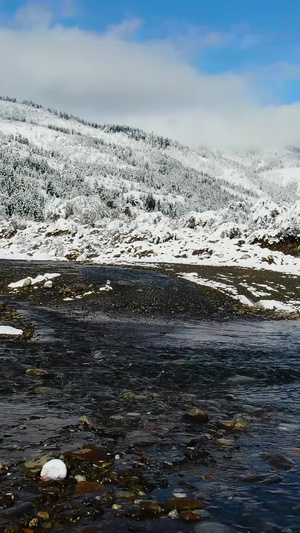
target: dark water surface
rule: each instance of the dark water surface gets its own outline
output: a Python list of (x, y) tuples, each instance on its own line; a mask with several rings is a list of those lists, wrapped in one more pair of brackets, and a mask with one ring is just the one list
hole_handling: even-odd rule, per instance
[[(299, 355), (300, 321), (257, 321), (238, 317), (227, 301), (218, 301), (213, 291), (203, 291), (155, 272), (95, 267), (48, 265), (35, 265), (34, 273), (46, 271), (59, 271), (63, 274), (52, 293), (39, 289), (28, 293), (4, 294), (3, 301), (14, 305), (24, 319), (33, 323), (38, 338), (29, 340), (0, 340), (1, 416), (0, 459), (9, 469), (0, 471), (0, 528), (16, 525), (25, 528), (40, 510), (49, 512), (50, 531), (84, 531), (84, 527), (93, 525), (100, 532), (228, 531), (224, 529), (202, 529), (208, 522), (216, 522), (239, 532), (300, 532), (300, 360)], [(70, 461), (69, 479), (59, 487), (40, 483), (38, 474), (28, 475), (21, 464), (45, 454), (55, 458), (68, 451), (80, 449), (87, 444), (102, 447), (108, 465), (105, 471)], [(172, 519), (166, 510), (154, 515), (140, 512), (140, 500), (155, 500), (163, 507), (176, 492), (202, 502), (204, 511), (201, 522), (189, 522), (184, 514)], [(115, 293), (64, 303), (64, 291), (79, 281), (96, 289), (108, 279), (113, 283)], [(84, 473), (87, 480), (98, 480), (106, 486), (107, 494), (76, 494), (74, 475)], [(5, 283), (32, 274), (32, 265), (2, 262), (2, 277)], [(210, 416), (207, 423), (190, 422), (184, 415), (193, 408), (203, 409)], [(49, 372), (44, 378), (26, 375), (27, 368), (40, 368)], [(223, 425), (233, 421), (242, 421), (243, 428)], [(7, 504), (7, 493), (17, 496), (12, 506)], [(78, 424), (81, 416), (87, 416), (92, 425)], [(45, 531), (45, 523), (40, 520), (34, 531)]]

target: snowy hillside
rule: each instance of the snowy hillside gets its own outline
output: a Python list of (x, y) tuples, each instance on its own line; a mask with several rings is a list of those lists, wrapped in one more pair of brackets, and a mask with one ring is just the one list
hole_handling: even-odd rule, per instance
[[(111, 261), (151, 260), (199, 262), (208, 261), (252, 264), (259, 267), (282, 268), (288, 260), (273, 245), (272, 254), (265, 251), (270, 237), (275, 241), (291, 236), (298, 245), (300, 201), (300, 149), (293, 148), (238, 154), (228, 154), (203, 148), (192, 150), (168, 139), (127, 127), (90, 124), (67, 114), (45, 109), (30, 102), (21, 104), (3, 97), (0, 101), (0, 135), (1, 255), (7, 257), (71, 258), (80, 260)], [(291, 269), (296, 268), (297, 260), (290, 257)]]

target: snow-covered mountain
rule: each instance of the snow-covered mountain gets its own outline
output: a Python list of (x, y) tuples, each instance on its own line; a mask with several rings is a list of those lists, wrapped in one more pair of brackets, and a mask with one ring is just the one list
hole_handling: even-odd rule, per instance
[[(278, 238), (282, 235), (298, 236), (300, 204), (300, 149), (290, 148), (260, 152), (226, 153), (200, 148), (194, 151), (169, 139), (124, 126), (91, 124), (67, 114), (44, 108), (31, 102), (19, 103), (9, 98), (0, 98), (0, 175), (2, 255), (66, 257), (103, 260), (157, 257), (162, 260), (201, 260), (219, 254), (223, 262), (229, 259), (218, 249), (227, 240), (236, 247), (248, 246), (267, 237)], [(217, 250), (213, 250), (213, 241), (219, 242)]]

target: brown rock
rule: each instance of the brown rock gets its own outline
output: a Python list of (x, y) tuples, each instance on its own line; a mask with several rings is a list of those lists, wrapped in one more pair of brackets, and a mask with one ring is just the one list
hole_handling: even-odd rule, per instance
[(75, 459), (88, 462), (95, 463), (103, 462), (103, 461), (106, 457), (105, 451), (102, 448), (91, 445), (88, 445), (88, 446), (80, 450), (69, 451), (69, 452), (64, 453), (64, 456), (68, 458)]
[(190, 522), (197, 522), (203, 519), (203, 517), (199, 514), (197, 514), (192, 511), (187, 510), (180, 513), (180, 517), (184, 520)]
[(155, 514), (159, 514), (163, 512), (163, 510), (159, 502), (151, 500), (143, 500), (145, 501), (141, 501), (140, 506), (141, 504), (141, 510)]
[(106, 488), (100, 483), (96, 482), (92, 482), (82, 481), (83, 482), (78, 482), (76, 486), (76, 491), (78, 494), (93, 493), (104, 493), (106, 492)]
[(200, 509), (204, 506), (202, 504), (199, 500), (192, 498), (185, 497), (183, 498), (174, 498), (166, 502), (165, 506), (164, 506), (168, 511), (176, 509), (179, 511), (183, 511), (190, 510)]

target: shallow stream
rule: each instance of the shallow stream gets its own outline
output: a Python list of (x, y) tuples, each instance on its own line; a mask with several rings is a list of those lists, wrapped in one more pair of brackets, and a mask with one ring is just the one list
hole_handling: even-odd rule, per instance
[[(5, 466), (0, 473), (0, 531), (58, 531), (125, 532), (129, 531), (166, 532), (300, 532), (300, 359), (299, 355), (300, 321), (274, 321), (243, 318), (231, 311), (228, 302), (212, 302), (213, 294), (164, 275), (131, 269), (69, 267), (48, 265), (36, 266), (36, 271), (61, 271), (62, 279), (58, 282), (57, 297), (36, 290), (31, 299), (23, 292), (3, 295), (3, 301), (15, 306), (22, 318), (34, 324), (36, 337), (31, 339), (4, 339), (0, 341), (1, 423), (0, 460)], [(58, 457), (62, 454), (69, 466), (69, 478), (63, 483), (42, 484), (37, 473), (23, 465), (42, 456)], [(114, 296), (102, 295), (97, 298), (64, 302), (58, 295), (65, 286), (79, 281), (89, 286), (101, 286), (108, 277), (115, 288)], [(26, 263), (12, 266), (7, 262), (2, 264), (2, 280), (26, 278), (31, 267)], [(87, 481), (100, 482), (103, 491), (77, 493), (75, 475), (84, 475)], [(201, 503), (201, 510), (179, 508), (170, 501), (181, 497)], [(89, 462), (66, 453), (88, 447), (96, 453)], [(200, 421), (188, 414), (194, 409), (199, 409), (208, 414), (208, 421)], [(156, 511), (143, 509), (143, 501), (156, 501)], [(29, 375), (26, 369), (45, 369), (44, 376)], [(128, 310), (128, 293), (132, 301), (131, 314)], [(145, 294), (138, 311), (136, 303)], [(43, 519), (38, 516), (41, 511), (46, 513)], [(149, 311), (150, 301), (156, 302)]]

